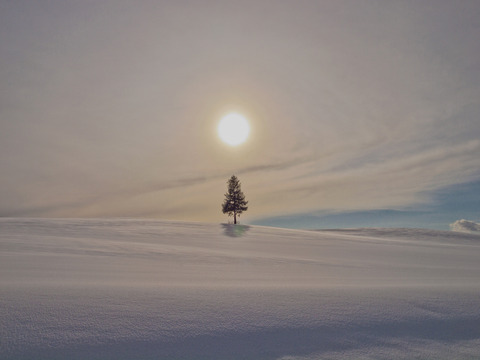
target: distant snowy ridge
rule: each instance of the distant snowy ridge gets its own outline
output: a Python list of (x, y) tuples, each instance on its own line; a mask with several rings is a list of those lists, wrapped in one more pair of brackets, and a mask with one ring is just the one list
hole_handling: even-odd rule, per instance
[(348, 228), (346, 229), (325, 229), (313, 230), (321, 233), (348, 236), (354, 237), (358, 239), (382, 239), (385, 241), (399, 240), (401, 239), (405, 241), (433, 241), (437, 243), (447, 242), (452, 244), (471, 243), (476, 243), (480, 242), (480, 232), (470, 231), (452, 231), (412, 228)]
[(450, 224), (450, 227), (452, 231), (461, 232), (480, 232), (480, 223), (463, 219), (462, 219), (454, 222), (455, 223)]

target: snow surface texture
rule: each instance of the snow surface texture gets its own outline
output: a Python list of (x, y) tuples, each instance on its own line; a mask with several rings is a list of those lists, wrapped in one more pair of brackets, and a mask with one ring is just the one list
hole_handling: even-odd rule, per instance
[(475, 234), (404, 229), (370, 229), (326, 231), (303, 231), (247, 226), (135, 220), (66, 220), (0, 219), (0, 359), (360, 359), (480, 359), (480, 236)]
[(450, 225), (451, 230), (453, 231), (462, 232), (480, 232), (480, 223), (473, 222), (468, 220), (462, 219), (463, 220), (458, 220), (451, 224)]

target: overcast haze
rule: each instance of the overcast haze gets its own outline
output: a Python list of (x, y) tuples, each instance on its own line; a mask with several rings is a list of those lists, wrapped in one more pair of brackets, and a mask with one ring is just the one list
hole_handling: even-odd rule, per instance
[[(220, 209), (227, 180), (234, 172), (240, 179), (250, 207), (240, 220), (262, 224), (263, 218), (280, 219), (276, 225), (295, 226), (302, 214), (360, 213), (378, 215), (378, 211), (410, 212), (404, 226), (417, 216), (417, 211), (441, 212), (440, 227), (469, 215), (474, 222), (480, 220), (478, 204), (456, 202), (454, 212), (447, 206), (460, 191), (465, 200), (480, 193), (480, 1), (465, 1), (33, 1), (0, 1), (0, 216), (97, 217), (151, 217), (182, 220), (227, 221)], [(216, 126), (221, 116), (231, 111), (243, 114), (251, 124), (251, 135), (247, 142), (235, 148), (223, 144), (217, 137)], [(328, 227), (312, 214), (306, 227)], [(427, 215), (418, 226), (429, 226), (430, 219)]]

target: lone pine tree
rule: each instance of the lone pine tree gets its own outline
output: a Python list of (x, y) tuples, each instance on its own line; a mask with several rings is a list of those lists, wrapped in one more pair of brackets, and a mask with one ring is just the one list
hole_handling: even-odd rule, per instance
[(234, 224), (238, 223), (237, 222), (237, 215), (240, 216), (240, 214), (248, 209), (248, 201), (245, 200), (245, 196), (241, 189), (241, 183), (235, 175), (232, 175), (228, 182), (228, 189), (225, 195), (225, 199), (222, 205), (222, 211), (230, 216), (234, 215)]

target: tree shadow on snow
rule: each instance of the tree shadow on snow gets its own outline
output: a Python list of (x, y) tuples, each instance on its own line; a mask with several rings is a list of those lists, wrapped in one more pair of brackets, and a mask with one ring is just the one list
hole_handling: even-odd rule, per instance
[(246, 225), (222, 224), (223, 229), (226, 236), (233, 237), (242, 237), (247, 233), (250, 228), (251, 227)]

